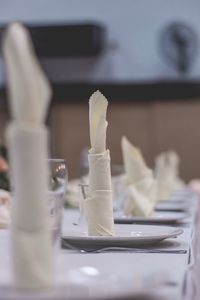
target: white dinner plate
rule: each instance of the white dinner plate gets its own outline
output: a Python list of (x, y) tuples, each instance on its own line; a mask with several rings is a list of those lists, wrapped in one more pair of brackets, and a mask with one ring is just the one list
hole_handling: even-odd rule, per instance
[(181, 202), (179, 203), (171, 201), (161, 201), (156, 204), (155, 209), (157, 211), (172, 211), (176, 212), (180, 211), (178, 212), (188, 211), (190, 207), (188, 204), (189, 203), (183, 203)]
[(65, 232), (63, 236), (63, 240), (68, 244), (79, 249), (84, 250), (95, 250), (106, 247), (133, 247), (145, 245), (152, 245), (162, 241), (166, 239), (176, 237), (184, 232), (182, 229), (173, 228), (165, 226), (141, 225), (127, 225), (115, 224), (115, 236), (109, 237), (111, 236), (88, 236), (87, 233), (82, 230), (73, 231)]
[(154, 212), (151, 216), (145, 217), (127, 216), (119, 214), (118, 215), (116, 214), (114, 218), (115, 223), (118, 224), (123, 224), (144, 223), (148, 224), (152, 223), (161, 224), (172, 224), (180, 222), (187, 218), (189, 215), (188, 213), (182, 212), (171, 212), (165, 211), (161, 212), (157, 211), (158, 212)]

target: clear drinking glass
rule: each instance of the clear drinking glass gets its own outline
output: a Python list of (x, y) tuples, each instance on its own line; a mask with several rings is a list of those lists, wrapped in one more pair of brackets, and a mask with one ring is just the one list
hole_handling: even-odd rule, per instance
[(50, 186), (48, 194), (49, 203), (50, 215), (50, 219), (52, 232), (53, 242), (55, 244), (59, 244), (60, 240), (61, 232), (62, 221), (63, 217), (64, 203), (65, 194), (67, 186), (68, 176), (66, 161), (63, 159), (49, 159), (48, 162), (49, 162), (50, 174)]

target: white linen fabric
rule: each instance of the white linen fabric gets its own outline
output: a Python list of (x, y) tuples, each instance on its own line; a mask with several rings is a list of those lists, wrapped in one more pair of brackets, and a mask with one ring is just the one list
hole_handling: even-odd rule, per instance
[(97, 154), (105, 152), (106, 148), (106, 136), (107, 126), (108, 124), (106, 120), (106, 115), (108, 103), (107, 99), (99, 91), (95, 91), (97, 92), (93, 93), (89, 100), (89, 118), (90, 132), (90, 136), (91, 148), (89, 152), (91, 154)]
[(107, 99), (98, 91), (91, 96), (89, 103), (90, 129), (91, 148), (89, 151), (88, 160), (89, 158), (89, 195), (85, 202), (87, 214), (88, 224), (88, 234), (96, 236), (102, 235), (106, 235), (110, 236), (114, 234), (113, 208), (112, 199), (111, 171), (110, 166), (110, 155), (109, 150), (106, 150), (106, 135), (107, 123), (106, 118), (107, 104), (108, 106)]
[(13, 275), (14, 286), (21, 288), (45, 288), (52, 285), (53, 281), (53, 263), (51, 235), (50, 229), (48, 209), (48, 178), (49, 174), (47, 158), (48, 158), (48, 132), (46, 128), (43, 124), (45, 118), (51, 92), (49, 85), (36, 59), (28, 33), (22, 25), (15, 23), (10, 26), (6, 33), (3, 45), (3, 49), (7, 70), (9, 91), (12, 116), (14, 120), (9, 123), (6, 133), (9, 154), (11, 173), (11, 182), (14, 189), (14, 196), (12, 208), (11, 244)]
[(123, 136), (121, 140), (121, 146), (123, 159), (124, 163), (125, 171), (127, 175), (127, 178), (128, 184), (134, 184), (139, 181), (143, 179), (151, 173), (151, 170), (147, 167), (145, 162), (139, 149), (133, 146), (125, 136)]
[(20, 121), (22, 120), (34, 123), (41, 123), (45, 121), (46, 115), (50, 100), (51, 94), (52, 93), (47, 80), (41, 68), (35, 55), (31, 39), (27, 30), (18, 23), (14, 23), (9, 26), (5, 35), (3, 45), (3, 52), (6, 64), (6, 68), (8, 77), (8, 84), (9, 102), (12, 115), (16, 120)]
[(139, 149), (138, 149), (131, 144), (126, 137), (122, 137), (121, 145), (126, 175), (127, 175), (127, 199), (125, 199), (124, 209), (125, 215), (145, 216), (149, 216), (153, 211), (156, 202), (157, 196), (157, 185), (156, 181), (153, 176), (152, 170), (148, 168), (145, 162)]
[(130, 216), (134, 215), (135, 216), (149, 216), (152, 212), (153, 207), (149, 201), (147, 197), (138, 192), (134, 185), (129, 185), (128, 188), (128, 197), (125, 203), (124, 207), (124, 211), (125, 215)]
[(110, 164), (110, 154), (108, 149), (104, 152), (99, 154), (90, 154), (89, 157), (89, 163), (90, 167), (89, 178), (90, 187), (91, 191), (102, 190), (111, 190), (111, 178), (110, 173), (111, 175)]
[(168, 151), (162, 153), (156, 157), (155, 162), (155, 178), (157, 179), (158, 185), (158, 201), (160, 200), (164, 200), (168, 199), (173, 192), (180, 189), (183, 189), (185, 185), (183, 181), (179, 178), (179, 158), (176, 152), (174, 151)]

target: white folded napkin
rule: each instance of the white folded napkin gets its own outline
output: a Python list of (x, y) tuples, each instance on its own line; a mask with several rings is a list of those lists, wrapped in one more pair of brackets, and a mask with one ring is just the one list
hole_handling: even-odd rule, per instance
[(6, 133), (9, 153), (11, 172), (11, 181), (14, 192), (14, 196), (12, 208), (12, 226), (11, 239), (14, 285), (21, 288), (45, 288), (51, 286), (53, 282), (53, 253), (49, 220), (48, 201), (47, 191), (48, 193), (49, 172), (47, 160), (48, 156), (48, 132), (44, 124), (47, 109), (51, 94), (51, 90), (47, 81), (37, 61), (29, 35), (25, 28), (17, 22), (9, 26), (5, 35), (3, 46), (3, 52), (7, 69), (7, 75), (9, 91), (9, 97), (13, 121), (9, 123)]
[(156, 201), (157, 197), (157, 185), (156, 181), (153, 176), (152, 170), (148, 168), (145, 162), (139, 149), (138, 149), (131, 144), (126, 137), (122, 137), (122, 141), (121, 142), (123, 158), (126, 173), (127, 177), (127, 186), (128, 184), (127, 193), (127, 199), (125, 200), (124, 211), (126, 215), (145, 216), (150, 215), (153, 211)]
[(9, 102), (12, 115), (18, 122), (25, 121), (37, 124), (44, 122), (46, 117), (47, 111), (52, 93), (47, 80), (35, 56), (34, 49), (28, 31), (18, 23), (10, 25), (5, 35), (3, 46), (3, 52), (6, 64), (6, 68), (8, 77), (7, 85), (8, 83)]
[(125, 171), (127, 175), (127, 179), (129, 184), (133, 184), (141, 180), (145, 177), (149, 175), (152, 171), (147, 167), (140, 150), (132, 145), (129, 141), (125, 136), (123, 136), (121, 142), (122, 154), (124, 163)]
[(174, 180), (174, 185), (173, 190), (175, 191), (181, 189), (185, 187), (185, 183), (184, 182), (179, 176), (180, 157), (178, 155), (174, 150), (172, 150), (168, 152), (168, 157), (169, 163), (174, 174), (175, 179)]
[(114, 229), (112, 195), (111, 177), (110, 160), (110, 155), (109, 150), (106, 150), (106, 132), (107, 126), (106, 115), (107, 107), (108, 103), (106, 98), (98, 91), (91, 96), (89, 102), (90, 134), (91, 148), (89, 151), (89, 196), (86, 202), (86, 207), (88, 223), (88, 234), (96, 236), (103, 235), (114, 235)]
[(184, 187), (184, 183), (179, 177), (179, 158), (176, 152), (174, 151), (167, 151), (158, 155), (155, 160), (155, 178), (157, 179), (158, 185), (158, 200), (164, 200), (168, 199), (173, 192)]
[(151, 202), (149, 200), (147, 196), (137, 190), (137, 188), (132, 184), (127, 187), (127, 199), (124, 206), (124, 211), (125, 215), (130, 216), (147, 217), (152, 214), (154, 208), (154, 204)]
[(10, 225), (11, 221), (10, 208), (11, 204), (11, 200), (10, 193), (4, 190), (1, 190), (0, 188), (0, 229), (2, 229), (6, 228)]

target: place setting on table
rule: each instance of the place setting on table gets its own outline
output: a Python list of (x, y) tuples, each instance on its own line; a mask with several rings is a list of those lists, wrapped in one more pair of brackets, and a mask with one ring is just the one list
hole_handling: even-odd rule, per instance
[[(185, 241), (189, 240), (190, 232), (183, 226), (177, 226), (184, 220), (191, 220), (190, 211), (192, 207), (194, 194), (188, 190), (178, 176), (178, 156), (172, 151), (161, 155), (157, 158), (155, 174), (146, 164), (140, 150), (133, 146), (126, 137), (122, 137), (121, 143), (125, 172), (116, 178), (111, 177), (111, 155), (106, 146), (107, 128), (108, 123), (106, 119), (108, 101), (100, 91), (93, 92), (89, 100), (89, 121), (91, 146), (88, 153), (89, 174), (82, 178), (75, 194), (80, 210), (67, 208), (63, 211), (65, 197), (69, 194), (70, 184), (67, 185), (68, 170), (64, 159), (49, 159), (49, 134), (45, 122), (51, 96), (50, 85), (37, 60), (29, 33), (21, 23), (14, 23), (9, 26), (5, 34), (3, 44), (3, 53), (6, 65), (11, 119), (5, 132), (8, 148), (10, 184), (11, 193), (3, 193), (0, 209), (0, 223), (4, 228), (0, 234), (0, 257), (5, 257), (5, 261), (1, 260), (0, 273), (0, 300), (29, 299), (100, 299), (154, 299), (164, 286), (174, 286), (176, 282), (170, 281), (165, 273), (157, 273), (152, 269), (151, 275), (145, 275), (142, 271), (146, 266), (141, 265), (141, 273), (136, 274), (131, 269), (127, 254), (144, 255), (144, 261), (147, 254), (158, 254), (157, 261), (163, 259), (162, 255), (185, 254), (189, 252), (189, 246)], [(162, 204), (176, 205), (186, 209), (157, 209)], [(116, 273), (117, 268), (125, 272)]]
[[(115, 211), (113, 210), (112, 197), (110, 193), (112, 187), (112, 183), (109, 152), (106, 149), (106, 132), (107, 124), (106, 119), (107, 101), (103, 95), (99, 92), (95, 92), (91, 97), (89, 101), (90, 131), (91, 148), (88, 155), (89, 167), (89, 185), (86, 183), (80, 183), (79, 189), (80, 205), (80, 215), (78, 210), (74, 211), (69, 209), (66, 209), (62, 234), (62, 248), (74, 255), (80, 254), (91, 259), (90, 255), (97, 254), (98, 256), (97, 260), (103, 265), (105, 264), (105, 258), (99, 257), (99, 254), (114, 254), (109, 260), (109, 264), (114, 264), (116, 255), (128, 253), (143, 254), (186, 254), (189, 249), (187, 244), (176, 239), (179, 235), (186, 234), (182, 228), (176, 228), (165, 226), (133, 225), (124, 225), (114, 224), (115, 218)], [(145, 214), (147, 208), (153, 209), (154, 203), (146, 206), (148, 200), (146, 196), (144, 204), (141, 208), (139, 199), (133, 200), (133, 204), (139, 203), (137, 209)], [(151, 177), (146, 180), (150, 183), (156, 184), (151, 172), (147, 172)], [(165, 243), (158, 243), (166, 239)], [(151, 194), (156, 193), (154, 189)], [(162, 290), (163, 285), (159, 284)], [(87, 183), (87, 178), (83, 180)]]
[[(113, 202), (114, 210), (114, 219), (115, 223), (123, 224), (140, 223), (160, 224), (180, 225), (186, 224), (196, 201), (196, 195), (186, 187), (184, 183), (178, 176), (178, 168), (179, 160), (177, 155), (174, 151), (170, 151), (163, 153), (156, 158), (156, 167), (154, 172), (147, 167), (140, 151), (130, 143), (126, 137), (123, 137), (121, 143), (122, 147), (122, 151), (125, 169), (125, 173), (112, 177)], [(82, 185), (82, 190), (88, 189), (89, 176), (84, 176), (80, 181), (76, 180), (69, 183), (69, 187), (67, 195), (67, 201), (73, 206), (80, 206), (83, 214), (83, 208), (80, 200), (85, 197), (81, 197), (77, 188), (78, 184)]]

